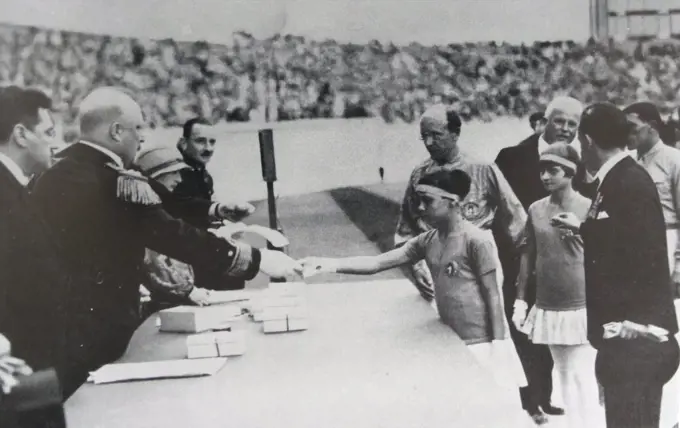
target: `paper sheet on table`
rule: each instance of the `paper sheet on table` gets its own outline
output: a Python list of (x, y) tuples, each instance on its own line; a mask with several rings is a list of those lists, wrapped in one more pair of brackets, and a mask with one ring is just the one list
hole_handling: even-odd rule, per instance
[(238, 302), (250, 300), (252, 297), (252, 291), (242, 290), (215, 290), (211, 291), (208, 299), (210, 304), (214, 305), (226, 303)]
[(125, 363), (105, 365), (96, 371), (91, 373), (88, 381), (97, 384), (102, 384), (127, 381), (193, 377), (204, 376), (211, 376), (218, 372), (226, 362), (227, 358), (205, 358), (207, 359), (183, 360), (175, 360), (159, 361), (139, 363)]
[(281, 248), (289, 245), (289, 241), (284, 235), (277, 231), (269, 228), (258, 225), (247, 225), (240, 223), (229, 223), (217, 229), (211, 230), (212, 233), (220, 237), (232, 240), (235, 235), (245, 233), (245, 232), (257, 234), (271, 243), (274, 247)]

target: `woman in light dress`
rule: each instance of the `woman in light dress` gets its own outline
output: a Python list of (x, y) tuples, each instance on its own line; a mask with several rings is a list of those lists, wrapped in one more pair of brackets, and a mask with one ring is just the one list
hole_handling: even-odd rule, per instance
[[(512, 321), (520, 331), (526, 334), (533, 343), (548, 345), (558, 373), (569, 427), (597, 427), (599, 422), (598, 390), (595, 372), (595, 351), (589, 343), (587, 337), (587, 326), (583, 245), (581, 237), (553, 226), (551, 219), (559, 213), (572, 212), (584, 221), (592, 202), (572, 189), (572, 180), (578, 171), (580, 160), (577, 151), (567, 143), (553, 143), (540, 157), (542, 183), (551, 195), (532, 204), (529, 209), (520, 271), (517, 282), (517, 297)], [(534, 282), (536, 287), (536, 302), (527, 315), (527, 305), (524, 299), (529, 282)]]

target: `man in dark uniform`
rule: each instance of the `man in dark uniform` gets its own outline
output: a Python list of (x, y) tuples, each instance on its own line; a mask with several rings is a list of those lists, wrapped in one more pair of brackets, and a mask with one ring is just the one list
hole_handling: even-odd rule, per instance
[[(218, 134), (210, 124), (199, 118), (192, 118), (184, 124), (182, 137), (177, 145), (186, 163), (190, 167), (181, 172), (182, 179), (173, 192), (175, 199), (174, 203), (178, 213), (178, 217), (199, 228), (206, 230), (215, 223), (223, 220), (240, 221), (254, 212), (254, 207), (248, 203), (219, 203), (213, 201), (214, 189), (213, 178), (207, 169), (207, 165), (213, 157)], [(225, 277), (213, 269), (205, 269), (200, 266), (195, 266), (196, 284), (202, 287), (213, 289), (242, 289), (245, 285), (245, 280)], [(207, 216), (204, 211), (197, 212), (186, 209), (191, 206), (192, 201), (200, 200), (210, 204)]]
[(142, 281), (144, 255), (146, 247), (195, 266), (220, 267), (226, 275), (246, 279), (253, 278), (259, 270), (271, 276), (281, 277), (301, 272), (299, 264), (281, 252), (254, 249), (244, 244), (226, 241), (172, 217), (162, 208), (160, 199), (141, 174), (125, 169), (131, 166), (144, 137), (145, 126), (140, 106), (128, 95), (113, 88), (99, 88), (89, 94), (79, 107), (80, 132), (83, 139), (61, 152), (61, 159), (36, 181), (32, 195), (74, 276), (71, 287), (64, 291), (61, 298), (67, 306), (67, 348), (68, 364), (64, 378), (65, 392), (68, 396), (87, 378), (88, 372), (117, 359), (123, 354), (139, 321), (139, 287)]
[[(623, 112), (609, 103), (590, 105), (583, 113), (579, 128), (579, 138), (583, 146), (583, 157), (589, 171), (596, 171), (597, 193), (583, 225), (573, 213), (561, 213), (553, 219), (555, 225), (581, 234), (584, 244), (584, 259), (586, 279), (586, 300), (588, 315), (588, 340), (597, 349), (596, 374), (604, 390), (605, 408), (608, 428), (658, 428), (663, 386), (678, 368), (679, 350), (675, 335), (678, 331), (668, 264), (665, 223), (659, 196), (652, 178), (625, 150), (632, 128)], [(622, 334), (605, 340), (605, 324), (629, 321), (644, 326), (655, 326), (667, 330), (667, 341), (659, 342), (641, 336), (634, 330), (624, 330)]]
[[(535, 202), (549, 195), (540, 178), (539, 160), (541, 152), (556, 142), (567, 142), (580, 153), (580, 146), (576, 134), (583, 107), (577, 99), (566, 97), (558, 97), (552, 101), (546, 110), (545, 126), (542, 133), (533, 134), (515, 146), (505, 148), (500, 151), (495, 161), (525, 209)], [(536, 423), (545, 423), (548, 419), (541, 413), (554, 414), (562, 414), (563, 410), (551, 405), (551, 398), (553, 390), (552, 380), (553, 360), (547, 345), (533, 344), (526, 335), (518, 331), (514, 322), (510, 322), (510, 332), (527, 375), (528, 386), (522, 390), (523, 405)], [(535, 284), (529, 284), (525, 299), (516, 302), (516, 281), (519, 269), (519, 261), (512, 241), (508, 240), (502, 224), (495, 222), (494, 232), (498, 245), (501, 262), (505, 273), (503, 286), (506, 315), (509, 321), (518, 318), (525, 320), (528, 308), (535, 303)], [(582, 187), (584, 168), (574, 178), (575, 189), (580, 191)]]
[[(214, 181), (206, 166), (212, 158), (217, 138), (217, 133), (211, 125), (199, 118), (194, 118), (187, 121), (183, 127), (183, 134), (177, 146), (190, 168), (181, 171), (182, 180), (174, 190), (174, 194), (182, 198), (193, 199), (200, 199), (211, 203), (211, 213), (218, 219), (225, 219), (233, 221), (239, 221), (251, 214), (255, 210), (252, 205), (244, 202), (220, 203), (213, 201), (214, 189)], [(197, 227), (205, 229), (209, 228), (211, 224), (204, 215), (199, 214), (195, 216), (185, 215), (185, 220)]]

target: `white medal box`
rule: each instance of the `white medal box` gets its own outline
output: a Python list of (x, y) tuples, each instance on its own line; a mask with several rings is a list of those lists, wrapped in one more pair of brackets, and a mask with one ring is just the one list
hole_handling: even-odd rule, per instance
[(262, 319), (263, 312), (269, 308), (288, 308), (304, 306), (306, 302), (302, 296), (280, 296), (268, 294), (252, 300), (250, 308), (254, 321), (260, 322)]
[(243, 355), (246, 351), (246, 346), (245, 335), (239, 331), (226, 331), (220, 332), (197, 334), (189, 336), (186, 340), (187, 354), (187, 358), (191, 359), (204, 358), (229, 357)]
[(261, 317), (264, 333), (277, 333), (307, 330), (309, 326), (307, 309), (303, 306), (295, 307), (268, 307), (263, 310)]
[(218, 306), (205, 307), (189, 306), (179, 306), (174, 308), (170, 308), (159, 312), (160, 326), (160, 331), (165, 332), (192, 333), (197, 333), (213, 329), (224, 329), (230, 327), (230, 321), (241, 314), (240, 306), (232, 305), (220, 305)]

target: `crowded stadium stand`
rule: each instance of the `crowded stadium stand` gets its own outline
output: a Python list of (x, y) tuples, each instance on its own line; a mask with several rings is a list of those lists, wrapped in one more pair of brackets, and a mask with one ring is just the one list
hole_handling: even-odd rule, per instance
[(375, 41), (362, 45), (341, 43), (331, 40), (319, 41), (288, 35), (260, 41), (245, 33), (235, 34), (231, 45), (115, 37), (3, 24), (0, 29), (0, 82), (36, 86), (47, 89), (59, 105), (67, 124), (74, 116), (74, 107), (91, 88), (103, 85), (122, 85), (137, 94), (151, 123), (157, 126), (174, 126), (197, 114), (218, 121), (246, 121), (263, 116), (268, 103), (270, 119), (291, 120), (306, 118), (354, 117), (378, 116), (389, 122), (416, 120), (430, 102), (440, 100), (456, 104), (464, 118), (488, 121), (500, 116), (524, 116), (543, 108), (555, 94), (570, 94), (586, 103), (607, 100), (623, 104), (639, 99), (649, 99), (670, 113), (678, 90), (678, 66), (675, 58), (680, 48), (674, 40), (646, 42), (632, 39), (579, 43), (568, 41), (537, 42), (532, 44), (466, 43), (436, 46), (383, 44)]

